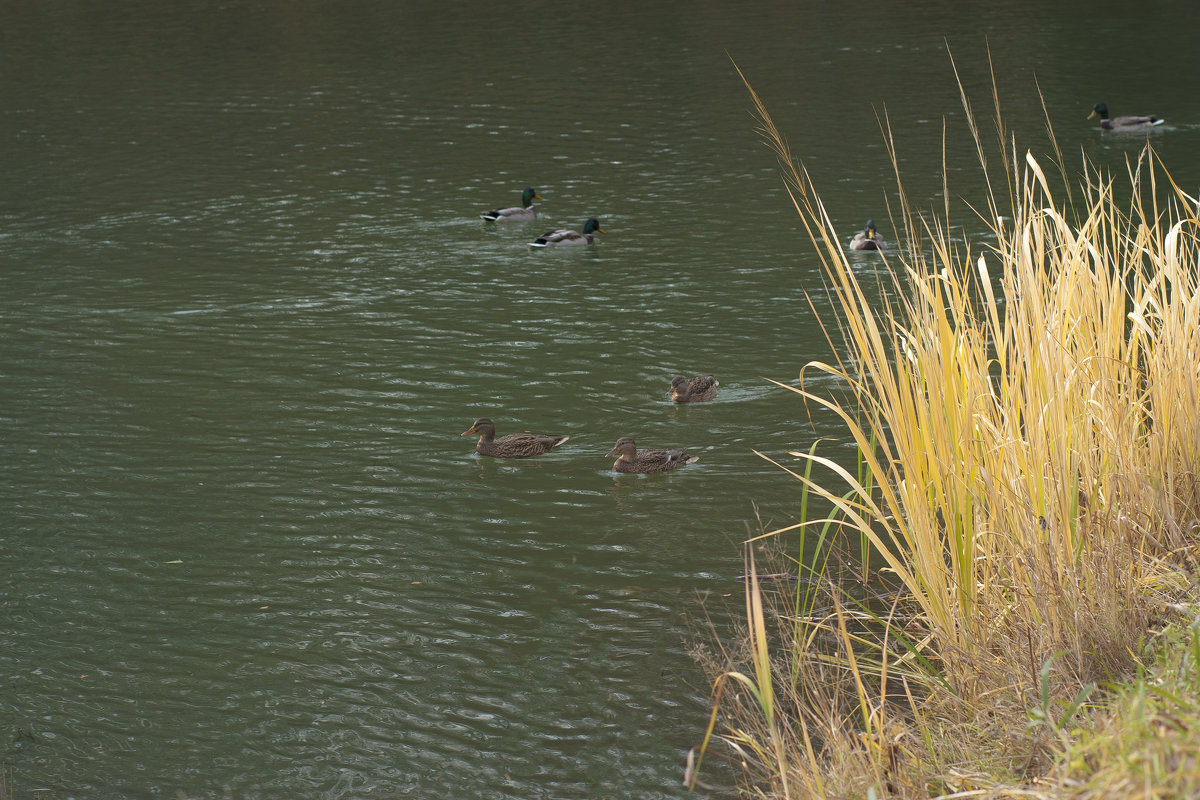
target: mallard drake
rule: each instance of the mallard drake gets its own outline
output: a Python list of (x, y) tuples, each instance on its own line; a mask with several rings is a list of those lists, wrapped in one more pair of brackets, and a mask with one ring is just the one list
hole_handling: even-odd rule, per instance
[(532, 201), (542, 199), (533, 187), (526, 187), (523, 191), (521, 197), (522, 207), (501, 208), (482, 213), (481, 218), (488, 222), (523, 221), (536, 219), (537, 210)]
[(701, 375), (689, 379), (683, 376), (674, 376), (668, 393), (674, 402), (679, 403), (701, 402), (711, 400), (716, 396), (719, 383), (713, 375)]
[(1099, 116), (1101, 120), (1100, 125), (1103, 130), (1130, 131), (1145, 130), (1164, 123), (1164, 121), (1152, 115), (1138, 116), (1122, 116), (1109, 119), (1109, 112), (1105, 103), (1101, 102), (1094, 105), (1088, 119)]
[(567, 441), (569, 436), (559, 436), (524, 433), (509, 434), (495, 439), (495, 426), (490, 418), (479, 418), (460, 436), (479, 435), (475, 450), (478, 454), (499, 458), (526, 458), (539, 455), (550, 451)]
[(563, 229), (547, 232), (530, 243), (530, 247), (540, 247), (570, 245), (585, 245), (594, 243), (594, 233), (604, 233), (597, 218), (589, 218), (583, 226), (582, 233), (568, 229)]
[(633, 439), (629, 437), (620, 437), (606, 457), (617, 456), (612, 468), (617, 472), (630, 473), (652, 473), (670, 471), (699, 460), (698, 456), (686, 454), (686, 448), (672, 449), (652, 449), (638, 450)]
[(876, 230), (875, 223), (871, 220), (867, 220), (863, 231), (857, 232), (850, 244), (850, 250), (861, 251), (884, 250), (886, 247), (886, 242), (882, 236)]

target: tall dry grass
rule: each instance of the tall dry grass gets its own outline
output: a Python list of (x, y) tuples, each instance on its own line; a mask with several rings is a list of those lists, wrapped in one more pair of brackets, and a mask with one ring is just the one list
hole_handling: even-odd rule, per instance
[(814, 613), (811, 597), (783, 596), (773, 607), (754, 581), (747, 586), (746, 646), (730, 653), (715, 682), (720, 694), (702, 753), (719, 738), (730, 745), (758, 792), (781, 797), (933, 796), (963, 791), (998, 796), (1062, 792), (1051, 777), (1096, 689), (1132, 673), (1155, 627), (1179, 610), (1200, 518), (1200, 227), (1196, 200), (1174, 184), (1149, 147), (1127, 165), (1129, 207), (1116, 201), (1116, 179), (1090, 166), (1073, 182), (1057, 149), (1052, 161), (1067, 200), (1056, 197), (1042, 164), (1006, 137), (993, 88), (1000, 147), (993, 161), (964, 92), (963, 103), (990, 191), (974, 212), (991, 234), (981, 246), (954, 239), (948, 204), (938, 218), (917, 213), (906, 200), (897, 167), (900, 204), (893, 218), (905, 246), (885, 256), (894, 277), (883, 301), (860, 285), (811, 179), (751, 88), (765, 139), (778, 155), (793, 204), (822, 261), (837, 317), (822, 321), (834, 357), (803, 368), (841, 378), (853, 399), (844, 401), (802, 387), (791, 391), (839, 416), (862, 455), (859, 473), (815, 452), (791, 454), (835, 473), (841, 484), (823, 485), (806, 469), (783, 468), (835, 510), (827, 521), (867, 541), (900, 591), (890, 608), (859, 602), (835, 588), (824, 613)]

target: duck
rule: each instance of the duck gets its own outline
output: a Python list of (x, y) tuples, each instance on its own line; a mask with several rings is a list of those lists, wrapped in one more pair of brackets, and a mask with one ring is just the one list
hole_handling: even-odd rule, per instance
[(594, 233), (604, 233), (597, 218), (589, 218), (585, 223), (581, 232), (568, 229), (563, 229), (547, 232), (540, 236), (530, 243), (530, 247), (539, 247), (573, 245), (585, 245), (594, 243)]
[(551, 451), (567, 441), (570, 437), (566, 435), (547, 435), (528, 433), (519, 433), (509, 434), (495, 439), (495, 427), (491, 418), (478, 418), (467, 431), (463, 432), (460, 436), (479, 435), (475, 450), (478, 454), (498, 458), (528, 458)]
[(884, 250), (886, 247), (886, 242), (882, 236), (876, 230), (875, 223), (869, 219), (865, 224), (864, 229), (856, 234), (850, 244), (850, 249), (857, 251), (865, 251)]
[(704, 402), (712, 399), (717, 395), (718, 380), (712, 375), (701, 375), (689, 379), (683, 376), (677, 376), (673, 378), (668, 393), (673, 401), (677, 403)]
[(524, 221), (536, 219), (537, 210), (532, 201), (543, 199), (531, 185), (522, 191), (521, 200), (522, 205), (518, 207), (500, 208), (481, 214), (482, 219), (489, 222)]
[(1109, 118), (1109, 112), (1105, 103), (1099, 102), (1094, 105), (1088, 119), (1099, 116), (1101, 129), (1116, 131), (1128, 131), (1147, 130), (1164, 123), (1164, 120), (1152, 115), (1137, 115)]
[(617, 457), (612, 467), (615, 471), (625, 473), (653, 473), (670, 471), (699, 460), (698, 456), (686, 454), (686, 448), (670, 449), (650, 449), (638, 450), (632, 437), (625, 436), (618, 439), (613, 448), (605, 457)]

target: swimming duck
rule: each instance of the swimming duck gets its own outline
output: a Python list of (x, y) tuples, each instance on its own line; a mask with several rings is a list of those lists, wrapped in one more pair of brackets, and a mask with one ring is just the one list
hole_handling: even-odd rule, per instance
[(1164, 123), (1164, 121), (1152, 115), (1138, 116), (1121, 116), (1110, 119), (1108, 109), (1105, 103), (1101, 102), (1095, 104), (1087, 119), (1099, 116), (1101, 120), (1100, 125), (1103, 130), (1128, 131), (1147, 130), (1153, 127)]
[(686, 454), (686, 448), (672, 449), (654, 449), (638, 450), (633, 439), (629, 437), (620, 437), (606, 457), (617, 456), (612, 468), (617, 472), (630, 473), (652, 473), (670, 471), (699, 460), (698, 456)]
[(535, 219), (537, 211), (532, 201), (542, 199), (533, 187), (526, 187), (523, 191), (521, 197), (522, 207), (500, 208), (481, 214), (482, 219), (488, 222), (523, 221)]
[(478, 454), (499, 458), (527, 458), (551, 451), (569, 439), (569, 436), (557, 436), (526, 433), (509, 434), (495, 439), (495, 426), (490, 418), (479, 418), (460, 436), (479, 435), (475, 450)]
[(689, 379), (683, 376), (677, 376), (673, 378), (669, 392), (673, 401), (677, 403), (684, 403), (708, 401), (716, 396), (719, 383), (713, 375), (701, 375)]
[(873, 220), (867, 220), (863, 231), (857, 232), (850, 244), (850, 250), (863, 251), (884, 250), (886, 247), (886, 243), (882, 235), (877, 232)]
[(592, 244), (594, 240), (594, 233), (604, 233), (597, 218), (589, 218), (583, 226), (582, 233), (568, 229), (563, 229), (547, 232), (530, 243), (530, 247), (541, 247), (567, 245), (579, 245)]

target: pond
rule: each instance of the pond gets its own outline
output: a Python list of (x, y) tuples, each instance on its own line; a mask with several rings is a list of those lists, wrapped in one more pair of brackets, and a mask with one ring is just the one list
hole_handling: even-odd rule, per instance
[[(0, 4), (0, 129), (6, 154), (0, 193), (0, 532), (0, 593), (6, 624), (0, 655), (0, 761), (19, 797), (679, 798), (685, 753), (704, 735), (707, 683), (689, 652), (706, 613), (737, 605), (746, 533), (796, 521), (800, 486), (754, 451), (782, 460), (816, 443), (838, 458), (852, 454), (836, 423), (765, 379), (795, 383), (805, 362), (831, 356), (820, 323), (829, 308), (819, 267), (759, 134), (737, 61), (806, 163), (846, 241), (871, 217), (889, 239), (897, 193), (878, 120), (890, 118), (909, 194), (920, 209), (941, 208), (943, 121), (957, 224), (977, 237), (983, 229), (962, 204), (983, 188), (946, 49), (948, 41), (977, 110), (990, 109), (989, 45), (1007, 120), (1023, 147), (1047, 153), (1038, 84), (1070, 165), (1086, 156), (1119, 174), (1143, 140), (1105, 137), (1085, 118), (1093, 103), (1168, 118), (1152, 139), (1184, 188), (1197, 186), (1200, 101), (1174, 78), (1192, 73), (1198, 22), (1183, 2), (1114, 7), (1016, 2), (968, 11), (961, 3), (699, 3), (493, 6), (425, 3), (166, 3)], [(555, 452), (521, 462), (478, 457), (461, 433), (485, 415), (499, 430), (570, 435)], [(700, 460), (668, 475), (617, 475), (605, 453), (625, 434), (650, 447), (688, 447)], [(538, 250), (527, 244), (546, 229), (581, 226), (591, 216), (605, 229), (595, 246)], [(673, 375), (703, 373), (721, 381), (715, 401), (677, 407), (666, 394)], [(489, 225), (479, 213), (516, 203), (527, 184), (541, 194), (537, 221)], [(887, 269), (879, 255), (854, 255), (864, 275)]]

